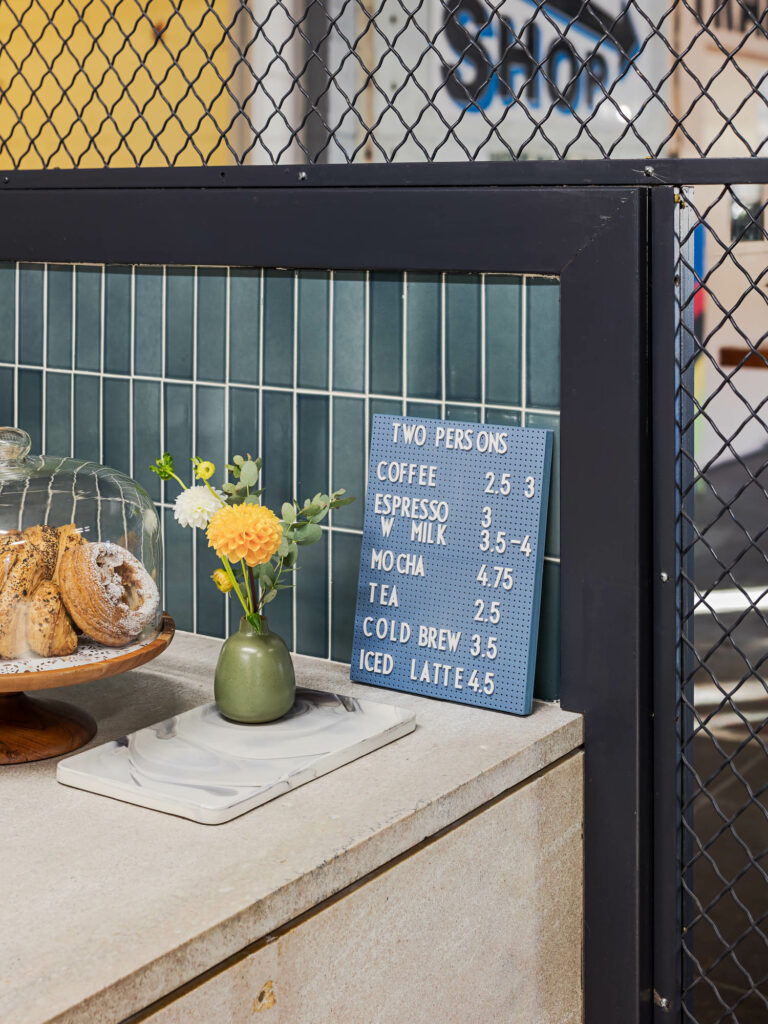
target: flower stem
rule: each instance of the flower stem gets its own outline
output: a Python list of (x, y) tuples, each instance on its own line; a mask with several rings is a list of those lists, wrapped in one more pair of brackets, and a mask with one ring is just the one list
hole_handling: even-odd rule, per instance
[(225, 570), (245, 612), (246, 616), (252, 614), (250, 609), (243, 595), (231, 566), (228, 560), (222, 556), (221, 560)]
[(215, 496), (222, 506), (226, 505), (226, 501), (222, 500), (219, 494), (216, 493), (216, 492), (207, 479), (204, 482), (209, 491)]
[(251, 602), (258, 625), (256, 628), (260, 634), (261, 632), (261, 611), (256, 593), (256, 582), (253, 577), (253, 570), (249, 564), (248, 569), (248, 588), (251, 593)]

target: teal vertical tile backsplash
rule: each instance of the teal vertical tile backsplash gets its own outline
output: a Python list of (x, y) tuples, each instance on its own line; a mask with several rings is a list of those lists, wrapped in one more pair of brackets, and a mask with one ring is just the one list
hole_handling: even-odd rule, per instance
[(16, 333), (15, 325), (16, 311), (15, 297), (16, 281), (16, 266), (12, 262), (0, 262), (0, 363), (12, 364), (15, 359)]
[(296, 457), (297, 469), (296, 487), (290, 490), (290, 496), (302, 502), (317, 493), (326, 491), (329, 483), (329, 400), (328, 396), (310, 395), (299, 395), (297, 402), (297, 424), (298, 428)]
[(102, 382), (103, 394), (101, 439), (102, 437), (102, 451), (101, 458), (104, 463), (130, 475), (131, 469), (130, 450), (131, 440), (130, 431), (126, 428), (130, 421), (130, 382), (125, 379), (118, 379), (107, 377)]
[[(99, 372), (101, 368), (101, 319), (103, 268), (88, 265), (75, 267), (76, 284), (75, 305), (75, 368), (79, 370)], [(18, 274), (22, 281), (27, 273), (25, 268), (23, 273)]]
[(21, 363), (26, 364), (43, 365), (43, 345), (44, 287), (45, 279), (43, 264), (28, 264), (25, 273), (19, 277), (19, 358)]
[(374, 273), (370, 275), (369, 290), (370, 328), (370, 391), (379, 394), (398, 395), (402, 393), (402, 365), (403, 297), (404, 285), (403, 274), (391, 273)]
[(159, 381), (149, 380), (135, 380), (133, 384), (133, 463), (131, 475), (146, 489), (152, 499), (157, 502), (161, 497), (160, 481), (156, 474), (150, 472), (149, 467), (161, 453), (162, 423), (161, 419), (162, 399), (162, 386)]
[(276, 270), (267, 270), (264, 275), (264, 326), (263, 347), (264, 359), (263, 372), (265, 384), (289, 387), (293, 385), (294, 343), (294, 274), (288, 271)]
[(407, 277), (407, 395), (416, 398), (439, 399), (441, 392), (442, 295), (443, 289), (440, 274), (409, 273)]
[(226, 389), (222, 387), (204, 387), (198, 386), (195, 390), (195, 436), (192, 454), (213, 462), (216, 466), (223, 467), (229, 460), (229, 455), (226, 451)]
[(131, 373), (132, 277), (131, 267), (114, 265), (106, 268), (105, 279), (104, 322), (104, 369), (106, 373), (127, 374)]
[(141, 376), (161, 376), (163, 371), (163, 331), (164, 285), (165, 275), (162, 267), (139, 267), (135, 269), (134, 282), (135, 301), (134, 306), (134, 372)]
[(366, 337), (367, 321), (367, 276), (361, 272), (339, 272), (333, 276), (333, 388), (337, 391), (350, 391), (363, 392), (365, 388), (366, 356), (365, 346), (360, 344), (360, 339)]
[[(75, 374), (73, 384), (74, 390), (72, 414), (73, 418), (73, 444), (72, 453), (76, 458), (96, 462), (101, 462), (101, 422), (100, 379), (96, 376), (80, 374)], [(58, 453), (48, 449), (49, 455)], [(20, 405), (24, 407), (20, 397)]]
[(486, 350), (485, 370), (486, 386), (485, 396), (487, 402), (518, 406), (522, 400), (522, 306), (522, 283), (520, 278), (507, 275), (492, 275), (485, 280), (485, 316)]
[(526, 283), (526, 314), (527, 330), (526, 345), (527, 361), (526, 376), (528, 405), (548, 409), (558, 410), (560, 403), (560, 326), (559, 281), (542, 278), (529, 278)]
[(68, 455), (72, 444), (71, 430), (72, 416), (72, 377), (68, 374), (45, 374), (45, 445), (48, 452), (61, 452)]
[(326, 272), (306, 271), (300, 275), (298, 282), (298, 314), (297, 335), (298, 361), (297, 382), (299, 387), (325, 389), (328, 385), (329, 363), (329, 347), (328, 342), (329, 320), (330, 284), (329, 276)]
[(481, 280), (479, 275), (451, 275), (446, 279), (445, 294), (446, 399), (466, 402), (481, 402), (481, 377), (482, 355), (481, 332)]
[(18, 402), (19, 406), (18, 425), (28, 432), (32, 437), (41, 437), (43, 422), (43, 397), (42, 390), (43, 376), (40, 370), (20, 370), (18, 374)]
[(269, 623), (297, 652), (345, 661), (350, 655), (363, 517), (368, 440), (374, 414), (402, 414), (554, 429), (555, 439), (536, 680), (536, 696), (554, 700), (558, 695), (560, 552), (559, 529), (559, 286), (557, 280), (526, 276), (390, 272), (254, 270), (236, 268), (124, 267), (0, 264), (0, 418), (30, 431), (35, 449), (109, 463), (136, 477), (163, 511), (165, 539), (165, 603), (180, 628), (220, 637), (237, 627), (238, 610), (209, 583), (216, 562), (204, 536), (178, 527), (172, 514), (177, 485), (162, 485), (148, 467), (163, 450), (173, 451), (180, 476), (191, 481), (193, 453), (221, 465), (237, 452), (264, 455), (263, 501), (278, 512), (283, 500), (343, 486), (359, 500), (334, 514), (319, 544), (303, 550), (294, 588), (269, 607)]
[(198, 273), (196, 343), (197, 349), (197, 380), (220, 382), (226, 380), (227, 283), (227, 271), (221, 268), (201, 268)]
[(248, 388), (231, 386), (228, 390), (229, 408), (229, 457), (239, 454), (244, 456), (249, 453), (255, 457), (261, 451), (259, 426), (260, 406), (260, 395), (258, 390)]
[(260, 384), (260, 354), (261, 290), (261, 271), (252, 269), (232, 268), (229, 273), (229, 323), (230, 337), (229, 341), (230, 357), (229, 381), (254, 385)]
[[(351, 496), (364, 494), (367, 466), (363, 440), (365, 436), (365, 399), (354, 397), (336, 397), (332, 399), (333, 427), (331, 434), (331, 447), (333, 470), (330, 486), (336, 489), (343, 486)], [(357, 501), (338, 510), (334, 515), (334, 522), (337, 526), (355, 529), (362, 529), (365, 503)]]
[(166, 270), (166, 318), (165, 323), (166, 345), (166, 375), (171, 378), (192, 379), (194, 370), (195, 275), (193, 268), (173, 267)]
[(47, 281), (47, 366), (55, 368), (67, 369), (72, 367), (73, 280), (75, 271), (69, 266), (55, 265), (48, 268)]

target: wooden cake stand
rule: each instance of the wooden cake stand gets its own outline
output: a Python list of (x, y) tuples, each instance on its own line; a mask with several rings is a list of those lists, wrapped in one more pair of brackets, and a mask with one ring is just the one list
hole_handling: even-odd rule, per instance
[(0, 765), (37, 761), (74, 751), (92, 739), (97, 729), (95, 721), (86, 713), (65, 703), (28, 697), (23, 691), (40, 690), (72, 685), (121, 674), (151, 661), (166, 649), (172, 640), (175, 630), (173, 619), (164, 613), (160, 632), (154, 640), (137, 650), (121, 653), (119, 648), (104, 648), (104, 659), (46, 671), (0, 674)]

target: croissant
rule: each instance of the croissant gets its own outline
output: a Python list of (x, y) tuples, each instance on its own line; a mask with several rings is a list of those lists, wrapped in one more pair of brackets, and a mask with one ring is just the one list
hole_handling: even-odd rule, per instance
[(59, 549), (59, 535), (56, 529), (46, 525), (35, 525), (24, 531), (23, 537), (36, 546), (40, 551), (43, 559), (44, 579), (51, 579), (55, 571)]
[(62, 603), (58, 585), (52, 581), (43, 581), (35, 592), (28, 610), (26, 619), (28, 647), (34, 652), (44, 657), (71, 655), (77, 647), (77, 637), (70, 618)]
[(20, 538), (23, 542), (19, 544), (15, 562), (10, 570), (0, 593), (0, 656), (6, 658), (22, 657), (28, 650), (26, 635), (26, 628), (29, 600), (40, 584), (50, 577), (51, 563), (42, 550), (25, 538)]
[(0, 536), (0, 590), (1, 592), (9, 573), (16, 561), (20, 545), (21, 532), (17, 530), (10, 530)]
[(137, 638), (155, 618), (159, 603), (159, 594), (156, 584), (139, 560), (123, 547), (110, 542), (78, 544), (63, 553), (59, 568), (59, 584), (62, 600), (74, 623), (85, 633), (96, 641), (109, 646), (121, 646)]
[(52, 578), (54, 582), (58, 583), (59, 577), (59, 570), (63, 554), (71, 548), (76, 546), (84, 542), (83, 536), (79, 531), (75, 524), (69, 524), (58, 527), (58, 549), (57, 560), (54, 572)]

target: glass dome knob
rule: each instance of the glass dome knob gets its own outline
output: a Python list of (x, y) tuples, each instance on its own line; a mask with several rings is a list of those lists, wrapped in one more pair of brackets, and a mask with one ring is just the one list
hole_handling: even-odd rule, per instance
[(0, 465), (24, 461), (31, 447), (31, 438), (24, 430), (7, 426), (0, 428)]

